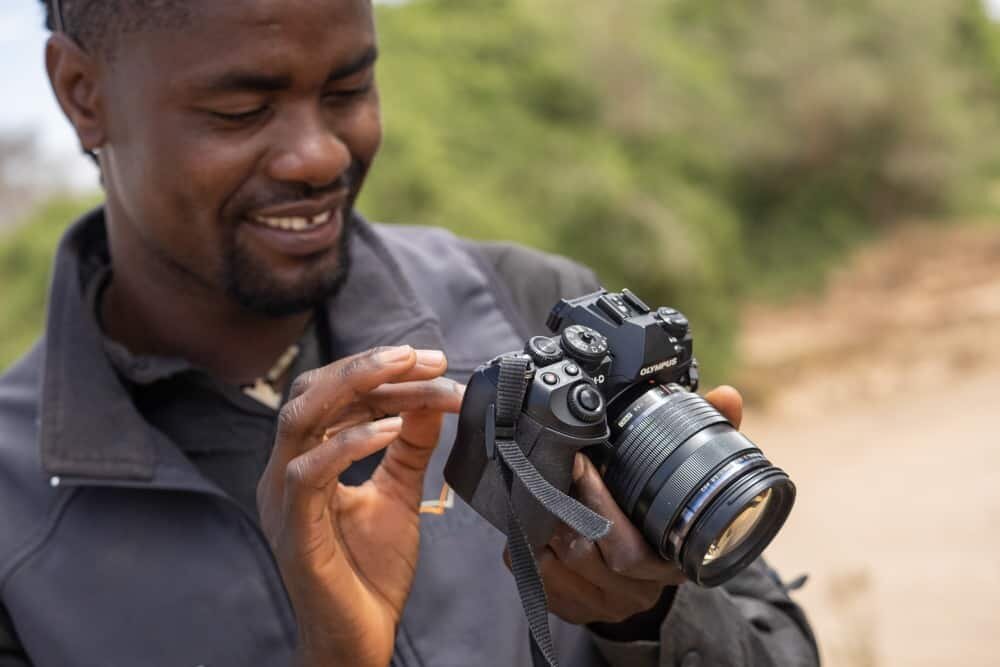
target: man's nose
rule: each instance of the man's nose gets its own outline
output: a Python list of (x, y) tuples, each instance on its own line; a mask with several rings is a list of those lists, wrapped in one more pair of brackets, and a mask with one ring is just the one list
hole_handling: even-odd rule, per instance
[(276, 181), (306, 184), (317, 188), (329, 185), (344, 174), (351, 163), (350, 151), (345, 143), (324, 120), (319, 112), (299, 115), (287, 122), (277, 150), (269, 164), (269, 175)]

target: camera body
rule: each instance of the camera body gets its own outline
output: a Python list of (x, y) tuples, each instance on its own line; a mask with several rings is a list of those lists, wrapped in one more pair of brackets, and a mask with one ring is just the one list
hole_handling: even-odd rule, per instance
[[(469, 381), (460, 413), (456, 441), (445, 468), (445, 478), (455, 492), (508, 537), (513, 521), (535, 551), (549, 541), (557, 520), (550, 500), (537, 500), (570, 492), (574, 456), (582, 451), (594, 461), (618, 506), (664, 560), (675, 562), (690, 580), (705, 587), (716, 586), (736, 575), (758, 557), (784, 524), (794, 503), (796, 488), (786, 473), (771, 464), (758, 447), (732, 426), (722, 414), (697, 394), (698, 371), (688, 319), (672, 308), (652, 309), (628, 289), (615, 293), (603, 290), (574, 299), (564, 299), (553, 308), (547, 323), (555, 337), (533, 336), (523, 350), (502, 355), (478, 368)], [(550, 487), (547, 496), (538, 489)]]
[[(652, 385), (673, 385), (693, 391), (697, 388), (698, 374), (689, 324), (685, 316), (671, 308), (652, 309), (628, 289), (616, 294), (605, 290), (574, 299), (564, 299), (554, 307), (546, 324), (556, 337), (535, 336), (528, 341), (523, 351), (500, 356), (525, 355), (530, 358), (528, 387), (517, 423), (518, 445), (546, 480), (565, 493), (570, 489), (574, 455), (582, 450), (602, 467), (612, 452), (609, 440), (636, 415), (625, 414), (609, 426), (607, 405), (646, 390)], [(458, 495), (501, 531), (507, 531), (506, 489), (492, 464), (493, 452), (487, 438), (490, 405), (496, 404), (500, 357), (495, 358), (478, 368), (468, 383), (459, 419), (456, 443), (445, 469), (445, 478)], [(510, 489), (511, 501), (533, 548), (546, 544), (554, 528), (555, 519), (518, 483)]]

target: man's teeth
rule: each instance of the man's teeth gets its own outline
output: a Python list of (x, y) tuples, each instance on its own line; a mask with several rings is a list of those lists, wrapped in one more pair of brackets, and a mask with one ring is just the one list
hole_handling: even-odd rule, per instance
[(259, 216), (255, 217), (256, 221), (267, 226), (278, 229), (296, 231), (302, 231), (326, 223), (330, 218), (331, 213), (327, 211), (310, 218), (298, 217), (263, 217)]

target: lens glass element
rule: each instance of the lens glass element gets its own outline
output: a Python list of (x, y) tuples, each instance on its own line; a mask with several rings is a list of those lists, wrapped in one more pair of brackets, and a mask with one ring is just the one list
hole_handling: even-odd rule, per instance
[(710, 546), (703, 560), (703, 565), (707, 565), (717, 559), (729, 553), (743, 542), (752, 532), (764, 514), (771, 496), (771, 489), (768, 489), (754, 498)]

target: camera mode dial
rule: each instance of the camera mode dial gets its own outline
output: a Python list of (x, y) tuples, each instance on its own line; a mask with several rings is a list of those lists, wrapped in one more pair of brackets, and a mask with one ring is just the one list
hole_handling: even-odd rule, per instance
[(563, 349), (572, 357), (586, 364), (591, 363), (599, 363), (607, 355), (609, 348), (607, 339), (595, 330), (589, 327), (581, 325), (574, 325), (565, 329), (562, 334), (561, 341)]
[(563, 352), (558, 343), (555, 339), (543, 336), (535, 336), (530, 339), (525, 347), (525, 352), (530, 356), (537, 366), (542, 367), (558, 361), (563, 358)]
[(568, 399), (568, 407), (573, 416), (586, 423), (596, 423), (605, 417), (605, 403), (602, 395), (596, 387), (588, 383), (582, 383), (577, 385), (570, 391)]

